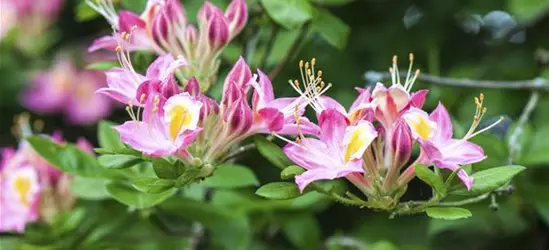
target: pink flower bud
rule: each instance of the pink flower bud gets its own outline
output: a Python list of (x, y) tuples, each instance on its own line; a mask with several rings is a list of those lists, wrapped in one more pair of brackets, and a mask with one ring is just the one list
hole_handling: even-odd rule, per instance
[(411, 156), (413, 147), (413, 142), (411, 133), (409, 128), (406, 123), (401, 120), (396, 123), (392, 136), (392, 148), (393, 152), (392, 154), (393, 158), (392, 162), (393, 162), (392, 167), (399, 169), (408, 162)]
[(206, 118), (211, 114), (217, 114), (219, 111), (219, 107), (218, 103), (214, 100), (206, 96), (201, 94), (200, 99), (200, 100), (203, 104), (201, 108), (200, 115), (200, 120), (204, 120)]
[(136, 100), (138, 100), (140, 104), (145, 104), (151, 94), (160, 92), (160, 81), (158, 80), (147, 80), (139, 85), (139, 86), (136, 93)]
[(230, 106), (233, 103), (237, 100), (243, 98), (246, 96), (243, 90), (239, 87), (235, 81), (230, 81), (227, 85), (226, 83), (227, 88), (225, 89), (223, 93), (222, 101), (221, 103), (226, 107)]
[(224, 113), (224, 120), (230, 127), (234, 134), (235, 133), (241, 134), (248, 131), (252, 125), (253, 119), (253, 114), (252, 110), (249, 106), (244, 98), (240, 98), (228, 106), (227, 110)]
[(180, 1), (181, 0), (167, 0), (167, 2), (165, 6), (164, 5), (164, 9), (170, 21), (174, 22), (174, 23), (180, 27), (185, 27), (186, 23), (185, 9), (184, 8)]
[(167, 99), (182, 92), (180, 87), (174, 77), (171, 75), (166, 80), (161, 83), (159, 89), (159, 93)]
[(246, 23), (248, 16), (248, 11), (247, 6), (245, 0), (233, 0), (226, 10), (225, 15), (229, 22), (229, 28), (231, 36), (232, 37), (236, 36), (242, 30)]
[(225, 80), (224, 85), (224, 89), (228, 88), (227, 87), (230, 82), (235, 82), (238, 87), (242, 89), (246, 92), (246, 90), (252, 77), (252, 73), (250, 68), (245, 61), (244, 58), (240, 57), (239, 59), (231, 70), (228, 74)]
[(155, 42), (161, 45), (169, 43), (169, 35), (174, 33), (173, 28), (173, 27), (171, 23), (167, 14), (162, 10), (155, 16), (152, 27), (152, 35)]
[(189, 24), (185, 30), (185, 38), (189, 43), (193, 44), (196, 42), (197, 32), (196, 28), (191, 24)]
[(188, 92), (191, 96), (199, 96), (201, 93), (199, 84), (195, 77), (191, 77), (187, 82), (183, 90), (184, 92)]
[(208, 22), (214, 15), (223, 15), (223, 11), (208, 1), (206, 1), (202, 6), (199, 11), (197, 15), (197, 19), (199, 23), (199, 24)]
[(229, 40), (229, 29), (228, 24), (226, 19), (223, 15), (215, 14), (207, 21), (207, 35), (210, 49), (214, 51), (218, 50), (228, 44)]

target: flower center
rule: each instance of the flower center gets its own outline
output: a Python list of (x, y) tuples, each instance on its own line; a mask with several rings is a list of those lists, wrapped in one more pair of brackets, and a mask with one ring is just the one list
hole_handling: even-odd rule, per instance
[(429, 116), (424, 115), (417, 113), (419, 114), (409, 114), (405, 116), (405, 119), (413, 133), (418, 137), (425, 140), (429, 139), (435, 131), (436, 129), (436, 123), (432, 121), (427, 117)]
[(189, 108), (182, 105), (172, 106), (168, 113), (169, 121), (169, 129), (171, 140), (175, 140), (180, 131), (182, 131), (192, 128), (193, 119), (193, 115)]
[(31, 188), (32, 183), (30, 179), (28, 177), (22, 176), (17, 176), (14, 182), (15, 189), (17, 193), (20, 197), (20, 202), (26, 206), (29, 206), (28, 194)]
[(351, 131), (348, 131), (345, 136), (344, 141), (347, 146), (344, 156), (344, 161), (347, 162), (353, 159), (357, 159), (361, 158), (364, 152), (377, 135), (377, 134), (371, 125), (367, 123), (361, 123), (356, 126), (350, 127)]

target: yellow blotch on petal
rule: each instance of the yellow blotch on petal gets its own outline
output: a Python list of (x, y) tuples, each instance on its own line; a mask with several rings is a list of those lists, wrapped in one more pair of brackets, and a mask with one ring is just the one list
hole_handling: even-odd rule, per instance
[(15, 189), (17, 193), (20, 197), (20, 202), (26, 206), (29, 206), (28, 194), (30, 190), (32, 185), (32, 181), (27, 177), (23, 176), (20, 176), (15, 179), (14, 183)]
[(198, 114), (193, 114), (189, 108), (182, 105), (178, 105), (171, 108), (168, 113), (169, 119), (169, 130), (171, 139), (174, 140), (176, 139), (180, 131), (188, 129), (192, 126), (194, 116)]
[(345, 140), (347, 144), (347, 148), (344, 157), (344, 161), (347, 162), (354, 158), (361, 157), (363, 153), (375, 138), (377, 136), (375, 132), (372, 127), (365, 123), (357, 125), (348, 135), (347, 134)]
[(428, 118), (421, 115), (416, 115), (412, 116), (408, 116), (406, 120), (411, 130), (419, 137), (425, 140), (429, 139), (432, 134), (435, 130), (436, 128), (436, 124), (430, 120)]

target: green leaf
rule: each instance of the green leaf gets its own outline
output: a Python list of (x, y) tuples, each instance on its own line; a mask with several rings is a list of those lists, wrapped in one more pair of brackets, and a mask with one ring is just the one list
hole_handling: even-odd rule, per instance
[(340, 6), (351, 3), (352, 2), (356, 0), (311, 0), (312, 2), (320, 5), (331, 6)]
[(312, 29), (320, 34), (320, 36), (326, 40), (329, 44), (341, 50), (346, 46), (347, 42), (350, 32), (350, 27), (346, 24), (340, 19), (332, 14), (327, 10), (319, 8), (312, 23)]
[(430, 186), (434, 188), (434, 189), (440, 197), (444, 197), (447, 193), (446, 187), (445, 186), (441, 178), (438, 176), (426, 166), (418, 164), (419, 165), (415, 165), (416, 174), (418, 177), (420, 179), (426, 183)]
[(139, 191), (147, 193), (161, 193), (170, 189), (174, 187), (175, 181), (173, 180), (164, 179), (160, 179), (152, 177), (143, 177), (145, 178), (140, 178), (134, 181), (133, 186), (133, 187)]
[(312, 19), (313, 17), (314, 8), (308, 0), (260, 0), (265, 9), (267, 13), (274, 21), (282, 26), (287, 29), (297, 29), (306, 22)]
[(247, 249), (251, 239), (251, 228), (247, 217), (245, 214), (222, 208), (203, 202), (192, 200), (188, 200), (178, 197), (167, 200), (159, 206), (165, 211), (194, 221), (199, 222), (212, 233), (212, 243), (218, 248), (211, 246), (216, 249), (228, 249), (243, 250)]
[(255, 193), (257, 195), (265, 198), (272, 199), (289, 199), (299, 197), (301, 194), (296, 184), (288, 182), (275, 182), (273, 183), (269, 183), (259, 188)]
[(288, 166), (293, 165), (292, 161), (286, 156), (280, 147), (265, 138), (261, 136), (254, 136), (255, 143), (260, 154), (270, 162), (277, 167), (283, 169)]
[(75, 176), (73, 180), (70, 185), (70, 192), (79, 198), (89, 200), (101, 200), (111, 198), (108, 192), (106, 189), (106, 185), (110, 182), (104, 179), (94, 178), (88, 178), (79, 176)]
[(472, 215), (470, 211), (466, 209), (457, 207), (430, 207), (432, 208), (427, 208), (425, 211), (428, 216), (432, 218), (438, 219), (451, 220), (461, 219), (471, 217)]
[(70, 144), (58, 144), (50, 139), (42, 136), (32, 136), (26, 138), (26, 139), (32, 147), (38, 154), (55, 167), (65, 172), (86, 177), (101, 177), (103, 174), (103, 169), (92, 155)]
[(159, 193), (144, 193), (137, 190), (131, 187), (122, 184), (116, 183), (111, 183), (107, 185), (107, 189), (111, 196), (120, 202), (128, 206), (133, 207), (137, 209), (142, 209), (152, 207), (162, 202), (172, 196), (176, 193), (177, 189), (173, 188)]
[(293, 215), (288, 218), (285, 218), (286, 222), (283, 224), (282, 229), (283, 233), (296, 248), (296, 249), (307, 250), (314, 250), (319, 249), (319, 245), (321, 236), (320, 228), (321, 228), (313, 214), (309, 212), (305, 212), (299, 213)]
[(153, 167), (154, 171), (159, 178), (166, 179), (176, 179), (180, 177), (185, 171), (186, 169), (182, 162), (178, 161), (174, 162), (176, 163), (171, 163), (167, 160), (162, 158), (156, 158), (151, 160)]
[(520, 20), (526, 20), (535, 17), (538, 13), (544, 9), (543, 7), (547, 7), (547, 0), (511, 0), (506, 3), (508, 3), (508, 8), (512, 14), (513, 14)]
[(146, 6), (147, 0), (121, 0), (121, 4), (124, 8), (134, 12), (137, 13), (142, 13)]
[(97, 62), (90, 64), (86, 66), (86, 69), (90, 70), (94, 70), (107, 71), (115, 67), (119, 67), (120, 66), (119, 62), (115, 61), (100, 61), (102, 62)]
[(82, 0), (81, 2), (76, 5), (75, 10), (76, 19), (78, 22), (82, 22), (89, 21), (96, 18), (100, 16), (101, 15), (97, 12), (87, 4), (85, 0)]
[(461, 186), (451, 193), (453, 194), (462, 195), (477, 195), (489, 192), (501, 187), (511, 180), (513, 177), (525, 169), (525, 167), (521, 166), (514, 165), (505, 166), (497, 167), (474, 173), (472, 176), (474, 178), (473, 182), (473, 186), (470, 192), (463, 186)]
[(218, 166), (217, 166), (213, 174), (213, 176), (206, 178), (203, 184), (208, 187), (215, 188), (238, 188), (250, 186), (255, 186), (259, 185), (259, 182), (253, 171), (252, 171), (247, 167), (235, 164), (223, 164)]
[(531, 165), (545, 165), (549, 163), (549, 154), (546, 153), (549, 151), (549, 140), (546, 139), (549, 137), (549, 126), (543, 126), (535, 131), (531, 137), (531, 140), (526, 142), (523, 144), (525, 147), (517, 160), (518, 163), (530, 166)]
[(98, 125), (98, 139), (100, 147), (111, 150), (119, 150), (124, 149), (127, 147), (121, 142), (119, 133), (112, 128), (117, 124), (109, 121), (100, 121)]
[(98, 157), (98, 160), (99, 164), (106, 168), (118, 169), (129, 168), (134, 166), (144, 161), (141, 157), (130, 155), (112, 155), (108, 154), (110, 155), (103, 155)]
[(305, 172), (305, 169), (295, 165), (291, 165), (283, 169), (281, 173), (281, 179), (286, 180), (294, 178), (297, 175), (299, 175)]
[(196, 181), (199, 177), (199, 176), (202, 172), (203, 171), (199, 168), (195, 167), (191, 167), (186, 169), (184, 173), (175, 181), (175, 186), (179, 188), (187, 186)]

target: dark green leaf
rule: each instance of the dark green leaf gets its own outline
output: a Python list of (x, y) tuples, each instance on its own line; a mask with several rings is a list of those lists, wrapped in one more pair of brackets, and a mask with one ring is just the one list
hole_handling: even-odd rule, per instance
[(417, 164), (415, 167), (417, 177), (426, 183), (434, 189), (440, 197), (444, 197), (446, 195), (447, 191), (442, 179), (427, 167), (423, 165)]
[(70, 185), (70, 189), (71, 193), (77, 197), (82, 199), (93, 200), (101, 200), (106, 199), (111, 197), (106, 189), (106, 185), (110, 182), (104, 179), (94, 178), (90, 178), (75, 176), (73, 180)]
[(125, 145), (121, 142), (120, 137), (120, 136), (117, 131), (116, 131), (112, 128), (117, 124), (107, 121), (100, 121), (98, 125), (98, 138), (99, 144), (102, 148), (110, 150), (119, 150), (126, 149)]
[(165, 159), (161, 158), (155, 158), (150, 161), (152, 162), (154, 171), (159, 178), (166, 179), (176, 179), (180, 177), (185, 171), (186, 169), (184, 165), (179, 161), (174, 162), (176, 163), (171, 163), (171, 162)]
[(321, 4), (319, 5), (334, 6), (339, 6), (347, 4), (352, 2), (356, 0), (310, 0), (314, 3)]
[(215, 188), (238, 188), (250, 186), (255, 186), (259, 185), (259, 182), (253, 171), (252, 171), (247, 167), (239, 165), (233, 164), (224, 164), (217, 166), (213, 174), (213, 176), (206, 178), (203, 184), (208, 187)]
[(160, 179), (152, 177), (147, 177), (143, 178), (140, 178), (134, 181), (133, 187), (142, 192), (149, 193), (161, 193), (166, 191), (174, 187), (175, 181), (173, 180), (164, 179)]
[(452, 220), (467, 218), (472, 216), (471, 212), (468, 210), (463, 208), (453, 207), (430, 207), (432, 208), (427, 208), (425, 211), (426, 213), (429, 217), (437, 219)]
[(511, 180), (513, 177), (525, 169), (526, 168), (522, 166), (512, 165), (507, 166), (497, 167), (474, 173), (472, 176), (474, 178), (472, 190), (469, 193), (465, 187), (461, 186), (451, 193), (453, 194), (462, 195), (477, 195), (489, 192), (501, 187)]
[(518, 163), (526, 165), (546, 165), (549, 161), (549, 154), (547, 153), (549, 150), (549, 140), (546, 138), (549, 138), (549, 126), (543, 126), (534, 132), (530, 140), (525, 142), (522, 146), (524, 146), (523, 152), (517, 160)]
[(255, 136), (255, 143), (260, 154), (270, 162), (277, 167), (283, 169), (288, 166), (292, 165), (292, 161), (286, 156), (280, 147), (268, 140), (261, 136)]
[(58, 144), (50, 139), (42, 136), (31, 136), (26, 139), (37, 153), (55, 167), (65, 172), (86, 177), (99, 177), (104, 174), (103, 169), (92, 155), (80, 149), (73, 145), (67, 144)]
[(103, 155), (98, 157), (98, 160), (99, 164), (106, 168), (118, 169), (129, 168), (134, 166), (144, 161), (141, 157), (130, 155), (114, 155), (108, 154), (110, 155)]
[(308, 0), (261, 0), (261, 4), (262, 3), (267, 13), (274, 21), (282, 26), (287, 29), (297, 29), (307, 21), (312, 19), (313, 17), (314, 8)]
[(271, 199), (289, 199), (299, 197), (301, 194), (296, 184), (288, 182), (276, 182), (272, 183), (269, 183), (261, 187), (256, 191), (256, 195), (266, 198)]
[(299, 175), (305, 172), (305, 169), (295, 165), (291, 165), (283, 169), (281, 173), (281, 179), (285, 180), (294, 178), (297, 175)]
[(296, 248), (296, 249), (307, 250), (314, 250), (319, 249), (320, 238), (321, 236), (320, 228), (321, 228), (313, 214), (308, 212), (294, 214), (290, 218), (286, 218), (286, 222), (283, 224), (282, 229), (285, 235)]
[(160, 205), (163, 210), (170, 213), (175, 214), (188, 219), (199, 222), (210, 231), (211, 229), (213, 245), (217, 246), (217, 249), (228, 249), (243, 250), (247, 249), (251, 239), (251, 229), (246, 215), (242, 213), (238, 213), (234, 211), (225, 209), (203, 202), (191, 200), (186, 200), (178, 197), (169, 200)]
[(329, 44), (341, 50), (346, 46), (347, 42), (350, 32), (350, 27), (346, 24), (340, 19), (332, 14), (328, 10), (322, 9), (318, 9), (315, 15), (315, 18), (312, 23), (312, 29), (319, 33), (321, 37), (325, 39)]
[(199, 176), (202, 172), (200, 168), (194, 167), (190, 167), (192, 168), (187, 168), (183, 174), (178, 178), (177, 179), (175, 183), (175, 186), (179, 188), (184, 187), (196, 181)]
[(144, 193), (137, 190), (129, 186), (117, 183), (111, 183), (107, 185), (107, 189), (111, 196), (120, 202), (128, 206), (138, 209), (142, 209), (152, 207), (162, 202), (170, 197), (174, 195), (177, 189), (170, 189), (166, 191), (158, 193)]

